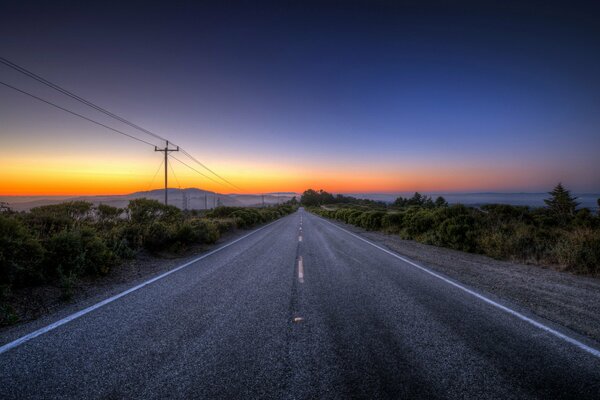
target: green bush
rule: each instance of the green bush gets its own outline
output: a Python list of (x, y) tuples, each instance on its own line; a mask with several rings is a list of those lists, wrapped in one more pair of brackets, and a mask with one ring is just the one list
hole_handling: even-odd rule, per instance
[(139, 199), (135, 199), (130, 201), (127, 209), (131, 222), (135, 224), (148, 225), (154, 222), (176, 223), (183, 221), (183, 213), (177, 207), (170, 205), (165, 205), (155, 200), (151, 200), (143, 198)]
[(54, 235), (45, 243), (46, 249), (45, 269), (48, 278), (77, 277), (85, 274), (92, 275), (103, 275), (109, 272), (110, 268), (115, 262), (116, 258), (103, 241), (98, 237), (93, 229), (89, 228), (82, 228), (84, 229), (69, 231), (63, 231)]
[(585, 228), (580, 228), (571, 232), (567, 232), (558, 242), (555, 248), (555, 254), (559, 263), (563, 265), (573, 272), (597, 274), (600, 273), (600, 232)]
[(194, 232), (194, 237), (198, 243), (210, 244), (215, 243), (219, 239), (220, 235), (219, 229), (217, 223), (211, 220), (197, 218), (190, 221), (190, 224)]
[(43, 277), (43, 275), (41, 267), (44, 255), (42, 246), (37, 242), (20, 221), (14, 218), (0, 215), (0, 286), (14, 284), (22, 285), (31, 282), (39, 282)]
[(217, 219), (213, 219), (212, 221), (216, 224), (218, 232), (221, 234), (231, 231), (235, 230), (237, 227), (237, 220), (234, 218), (219, 218)]
[(472, 217), (463, 215), (464, 216), (456, 216), (443, 220), (436, 228), (433, 237), (433, 244), (458, 250), (472, 252), (476, 250), (476, 237), (475, 222)]
[(404, 222), (405, 217), (405, 213), (401, 212), (391, 212), (384, 215), (381, 222), (382, 228), (385, 232), (394, 234), (398, 234), (402, 230)]
[(424, 234), (434, 227), (435, 222), (434, 215), (430, 210), (424, 209), (414, 209), (416, 210), (411, 210), (407, 216), (404, 230), (408, 237), (415, 238), (420, 235)]
[(382, 225), (382, 219), (386, 213), (379, 211), (370, 211), (361, 213), (360, 222), (360, 226), (367, 230), (377, 230), (381, 229)]
[(155, 251), (162, 250), (171, 245), (174, 241), (175, 237), (175, 232), (166, 222), (154, 221), (146, 228), (143, 238), (143, 246), (150, 251)]

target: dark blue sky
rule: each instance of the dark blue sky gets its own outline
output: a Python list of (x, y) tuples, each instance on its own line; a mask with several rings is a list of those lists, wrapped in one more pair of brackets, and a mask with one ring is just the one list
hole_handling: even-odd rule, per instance
[[(150, 129), (175, 139), (203, 160), (238, 179), (263, 180), (256, 187), (299, 191), (305, 183), (319, 185), (342, 191), (445, 190), (546, 190), (560, 179), (577, 191), (599, 191), (600, 187), (600, 19), (600, 9), (592, 3), (517, 2), (491, 6), (491, 2), (299, 2), (188, 3), (170, 2), (162, 5), (67, 2), (3, 2), (0, 20), (0, 55)], [(44, 152), (52, 141), (78, 142), (57, 155), (64, 159), (86, 151), (89, 145), (103, 158), (102, 145), (112, 156), (125, 158), (136, 145), (127, 143), (120, 154), (124, 139), (107, 135), (99, 143), (96, 131), (0, 87), (1, 134), (16, 155), (26, 145), (32, 152)], [(0, 65), (1, 80), (56, 100), (64, 101)], [(281, 182), (290, 182), (289, 187), (279, 187)], [(144, 158), (141, 150), (133, 158)]]

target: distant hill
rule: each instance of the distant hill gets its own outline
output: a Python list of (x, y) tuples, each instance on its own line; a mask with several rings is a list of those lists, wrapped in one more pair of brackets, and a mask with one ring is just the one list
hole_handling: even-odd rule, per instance
[[(212, 209), (218, 205), (229, 206), (257, 207), (263, 205), (263, 195), (245, 194), (222, 194), (195, 188), (178, 189), (174, 188), (168, 188), (168, 203), (183, 209)], [(25, 211), (38, 206), (61, 203), (67, 201), (87, 201), (96, 205), (105, 204), (116, 207), (125, 207), (131, 199), (146, 198), (160, 201), (164, 201), (164, 190), (158, 188), (157, 190), (145, 191), (122, 195), (86, 196), (1, 196), (0, 201), (8, 203), (11, 208), (16, 211)], [(294, 193), (270, 193), (264, 195), (264, 205), (271, 205), (287, 201), (298, 195)]]

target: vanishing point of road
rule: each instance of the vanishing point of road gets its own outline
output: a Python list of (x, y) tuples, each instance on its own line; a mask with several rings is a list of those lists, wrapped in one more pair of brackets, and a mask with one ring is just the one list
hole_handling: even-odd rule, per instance
[(140, 398), (269, 399), (523, 398), (600, 398), (600, 355), (595, 344), (569, 331), (472, 290), (371, 243), (323, 219), (301, 210), (226, 244), (192, 262), (14, 342), (4, 343), (0, 350), (0, 399), (94, 399)]

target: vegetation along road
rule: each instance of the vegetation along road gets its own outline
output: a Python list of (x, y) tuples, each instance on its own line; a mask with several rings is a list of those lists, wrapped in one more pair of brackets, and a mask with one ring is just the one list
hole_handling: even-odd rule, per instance
[(600, 353), (596, 342), (472, 289), (301, 209), (236, 239), (147, 283), (17, 340), (6, 343), (0, 349), (0, 397), (4, 399), (23, 398), (308, 398), (597, 398), (600, 388)]

